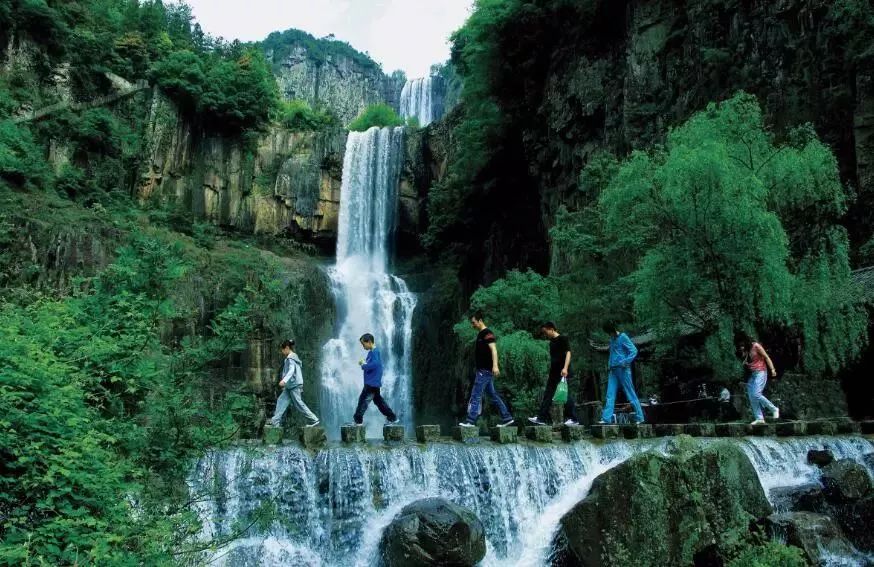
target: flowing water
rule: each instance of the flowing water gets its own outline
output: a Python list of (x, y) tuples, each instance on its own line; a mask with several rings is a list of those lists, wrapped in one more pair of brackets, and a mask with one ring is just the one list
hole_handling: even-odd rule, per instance
[[(405, 425), (412, 425), (411, 390), (410, 386), (411, 364), (410, 360), (412, 317), (417, 300), (402, 279), (388, 272), (390, 255), (398, 205), (398, 183), (403, 151), (404, 128), (373, 128), (365, 132), (349, 132), (343, 164), (336, 265), (328, 270), (338, 314), (337, 335), (323, 346), (321, 376), (320, 416), (330, 437), (337, 438), (341, 424), (351, 421), (363, 383), (358, 361), (366, 356), (358, 338), (366, 332), (374, 335), (384, 363), (382, 394)], [(380, 433), (384, 418), (372, 404), (364, 416), (368, 431), (373, 437)]]
[(433, 86), (431, 77), (426, 77), (406, 81), (402, 89), (400, 100), (400, 109), (401, 117), (405, 119), (415, 117), (421, 127), (426, 126), (436, 119), (434, 115)]
[[(472, 509), (485, 525), (488, 551), (483, 566), (545, 566), (560, 518), (585, 496), (596, 476), (642, 450), (664, 450), (664, 440), (617, 441), (600, 444), (585, 442), (556, 446), (435, 444), (424, 447), (409, 445), (394, 447), (371, 446), (335, 447), (313, 454), (290, 444), (273, 448), (235, 449), (211, 454), (199, 462), (189, 482), (194, 493), (207, 495), (198, 506), (205, 523), (202, 537), (221, 542), (260, 516), (277, 519), (252, 526), (248, 536), (220, 549), (215, 563), (231, 566), (332, 565), (373, 566), (382, 530), (403, 506), (422, 497), (441, 496)], [(753, 438), (736, 440), (751, 459), (769, 496), (774, 488), (817, 481), (819, 471), (805, 463), (810, 448), (829, 448), (839, 457), (863, 462), (865, 454), (874, 453), (874, 444), (860, 437), (820, 438), (785, 440)], [(851, 558), (835, 558), (834, 564), (855, 564)]]

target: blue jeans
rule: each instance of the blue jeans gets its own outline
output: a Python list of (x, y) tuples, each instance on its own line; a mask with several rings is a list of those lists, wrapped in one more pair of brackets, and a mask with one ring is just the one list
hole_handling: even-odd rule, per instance
[(763, 419), (763, 413), (762, 408), (763, 406), (773, 413), (777, 410), (776, 406), (772, 403), (762, 394), (767, 382), (767, 371), (753, 371), (747, 383), (747, 391), (752, 413), (755, 419), (759, 420)]
[(481, 412), (482, 397), (484, 392), (491, 399), (493, 404), (497, 407), (501, 415), (502, 421), (510, 421), (512, 417), (504, 402), (498, 394), (494, 386), (492, 372), (485, 370), (477, 370), (476, 375), (469, 402), (467, 421), (470, 423), (475, 424)]
[(609, 374), (605, 406), (602, 415), (602, 420), (608, 423), (612, 423), (614, 419), (614, 407), (618, 387), (621, 385), (626, 397), (635, 410), (636, 418), (637, 422), (644, 422), (644, 416), (642, 408), (634, 389), (631, 374), (631, 369), (627, 367), (610, 368)]

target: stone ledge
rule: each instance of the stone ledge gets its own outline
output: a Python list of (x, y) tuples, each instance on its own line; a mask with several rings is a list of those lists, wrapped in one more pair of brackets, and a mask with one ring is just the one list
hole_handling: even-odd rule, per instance
[(655, 435), (659, 437), (674, 436), (684, 434), (684, 424), (663, 424), (654, 424), (653, 428)]
[(652, 425), (646, 424), (626, 424), (619, 427), (623, 437), (627, 439), (646, 438), (653, 437), (653, 430)]
[(417, 442), (422, 443), (435, 442), (440, 440), (441, 434), (440, 425), (420, 425), (415, 428)]
[(514, 443), (518, 441), (518, 427), (498, 427), (496, 426), (491, 428), (490, 433), (491, 440), (496, 443), (503, 444)]
[(405, 427), (402, 425), (385, 425), (383, 428), (383, 439), (387, 442), (400, 442), (404, 441), (405, 437)]
[(590, 427), (593, 437), (600, 439), (610, 439), (619, 437), (619, 426), (615, 425), (594, 425)]
[(751, 424), (747, 426), (747, 431), (748, 435), (764, 437), (765, 436), (772, 436), (772, 437), (776, 435), (776, 430), (774, 424), (765, 423), (763, 424), (757, 424), (753, 425)]
[(327, 445), (327, 437), (324, 428), (316, 426), (317, 427), (302, 427), (300, 430), (299, 438), (302, 445), (308, 449), (317, 449)]
[(364, 443), (366, 440), (366, 429), (364, 425), (345, 425), (341, 427), (341, 440), (345, 443)]
[(563, 441), (568, 442), (572, 442), (582, 440), (588, 437), (588, 433), (586, 427), (579, 425), (564, 425), (560, 430)]
[(685, 434), (695, 437), (715, 437), (715, 425), (712, 423), (690, 423), (683, 426), (683, 430)]
[(807, 422), (793, 421), (791, 422), (782, 422), (775, 424), (774, 428), (777, 435), (782, 437), (789, 436), (802, 436), (807, 434)]
[(542, 443), (553, 443), (552, 426), (530, 426), (525, 428), (526, 437), (530, 440)]
[(283, 437), (284, 431), (282, 427), (276, 427), (265, 424), (263, 432), (263, 443), (269, 445), (274, 445), (278, 444), (282, 441)]
[(718, 437), (743, 437), (746, 433), (746, 424), (742, 423), (720, 423), (715, 425), (715, 432)]
[(478, 427), (469, 427), (455, 426), (453, 429), (453, 439), (463, 443), (478, 443), (480, 440)]

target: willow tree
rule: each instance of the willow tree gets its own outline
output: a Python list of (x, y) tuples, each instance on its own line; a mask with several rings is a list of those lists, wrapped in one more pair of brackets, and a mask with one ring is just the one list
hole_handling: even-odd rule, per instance
[(851, 278), (846, 230), (838, 223), (846, 211), (848, 195), (839, 178), (836, 159), (808, 125), (798, 128), (779, 143), (765, 127), (759, 105), (753, 96), (742, 93), (720, 104), (712, 104), (669, 133), (664, 147), (631, 154), (599, 197), (598, 207), (602, 216), (609, 258), (639, 258), (629, 276), (636, 318), (668, 339), (693, 330), (704, 335), (707, 355), (719, 374), (731, 371), (734, 334), (779, 330), (797, 337), (801, 345), (803, 367), (810, 372), (835, 372), (860, 352), (866, 341), (866, 313), (857, 301)]

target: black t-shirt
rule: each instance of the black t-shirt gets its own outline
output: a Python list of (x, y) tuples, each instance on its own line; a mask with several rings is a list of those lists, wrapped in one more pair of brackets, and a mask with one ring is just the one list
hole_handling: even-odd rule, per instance
[[(568, 338), (563, 335), (558, 335), (558, 336), (550, 340), (549, 348), (550, 356), (550, 374), (555, 375), (559, 375), (564, 366), (566, 355), (570, 350), (570, 346)], [(570, 366), (569, 368), (569, 375), (570, 373)]]
[(493, 332), (488, 328), (484, 328), (477, 336), (475, 344), (475, 364), (477, 370), (486, 370), (491, 371), (493, 364), (492, 354), (489, 345), (496, 342), (496, 338)]

